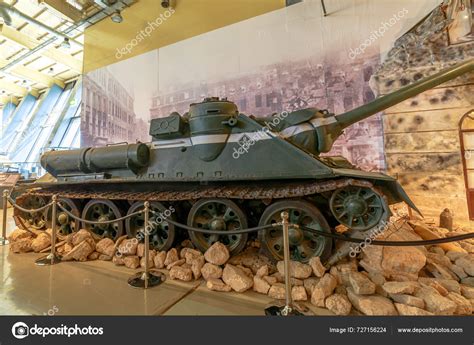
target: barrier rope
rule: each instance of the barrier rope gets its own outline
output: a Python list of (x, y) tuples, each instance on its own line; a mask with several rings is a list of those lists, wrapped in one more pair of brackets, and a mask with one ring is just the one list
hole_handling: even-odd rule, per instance
[(41, 207), (36, 209), (27, 209), (20, 206), (16, 204), (14, 200), (10, 197), (8, 197), (8, 200), (13, 207), (23, 212), (30, 213), (35, 213), (40, 212), (48, 208), (54, 204), (52, 202)]
[(193, 227), (179, 223), (169, 219), (164, 220), (180, 228), (205, 234), (230, 235), (234, 235), (248, 233), (268, 229), (278, 227), (282, 225), (281, 222), (268, 225), (260, 226), (251, 228), (234, 230), (227, 230), (223, 231), (217, 230), (211, 230)]
[[(444, 238), (429, 240), (405, 241), (395, 241), (373, 240), (369, 241), (371, 245), (388, 246), (410, 246), (433, 245), (454, 242), (474, 238), (474, 232), (471, 233), (460, 235)], [(165, 221), (170, 223), (180, 228), (200, 233), (209, 234), (226, 235), (247, 233), (266, 229), (281, 226), (281, 222), (269, 225), (251, 228), (232, 231), (225, 231), (201, 229), (182, 224), (172, 220), (165, 218)], [(340, 234), (336, 234), (290, 223), (289, 227), (301, 228), (303, 230), (315, 233), (322, 236), (326, 237), (354, 243), (364, 243), (367, 239), (348, 237)], [(153, 211), (149, 211), (155, 214), (160, 214)]]
[[(433, 245), (454, 242), (474, 238), (474, 232), (471, 233), (449, 237), (429, 240), (405, 241), (397, 241), (375, 240), (371, 240), (370, 243), (372, 245), (389, 246), (412, 246)], [(315, 233), (322, 236), (354, 243), (364, 243), (367, 239), (348, 237), (339, 234), (329, 233), (314, 229), (308, 227), (300, 226), (301, 229)]]
[(215, 234), (220, 235), (235, 235), (248, 233), (267, 229), (277, 227), (282, 225), (281, 222), (273, 224), (244, 229), (222, 231), (218, 230), (212, 230), (197, 228), (180, 223), (165, 217), (159, 212), (154, 211), (149, 209), (149, 212), (162, 218), (164, 222), (167, 222), (175, 226), (189, 231), (193, 231), (206, 234), (211, 234), (211, 235)]
[(98, 224), (96, 225), (103, 224), (110, 224), (124, 220), (140, 214), (144, 213), (144, 210), (138, 211), (122, 217), (106, 221), (96, 221), (86, 220), (79, 217), (75, 215), (68, 210), (58, 202), (58, 207), (69, 216), (74, 219), (88, 224)]
[[(227, 231), (213, 230), (198, 228), (183, 224), (165, 217), (161, 213), (151, 210), (148, 212), (163, 218), (163, 221), (167, 222), (175, 226), (186, 230), (205, 234), (216, 235), (235, 235), (242, 234), (274, 228), (282, 226), (282, 222), (244, 229), (231, 230)], [(415, 246), (434, 245), (460, 241), (474, 238), (474, 232), (450, 237), (429, 240), (403, 241), (370, 240), (370, 245), (389, 246)], [(355, 243), (362, 243), (366, 242), (368, 238), (355, 238), (329, 232), (327, 232), (296, 224), (289, 224), (290, 227), (299, 228), (305, 231), (311, 232), (324, 237)], [(138, 211), (122, 217), (106, 221), (94, 221), (83, 219), (75, 215), (68, 210), (58, 201), (57, 206), (70, 217), (76, 220), (89, 224), (109, 224), (121, 221), (144, 213), (144, 210)], [(40, 212), (52, 206), (53, 202), (36, 209), (26, 209), (16, 204), (14, 200), (8, 197), (8, 201), (16, 208), (23, 212), (32, 213)]]

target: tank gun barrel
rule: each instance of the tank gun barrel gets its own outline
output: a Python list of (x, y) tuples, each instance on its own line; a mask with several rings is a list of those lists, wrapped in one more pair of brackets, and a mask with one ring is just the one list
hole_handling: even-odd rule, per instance
[(474, 59), (469, 60), (469, 61), (457, 64), (449, 68), (443, 70), (431, 76), (422, 79), (409, 85), (403, 87), (396, 91), (380, 97), (373, 101), (362, 106), (336, 116), (337, 121), (341, 128), (343, 129), (355, 123), (365, 119), (377, 113), (419, 94), (462, 75), (466, 73), (474, 71)]

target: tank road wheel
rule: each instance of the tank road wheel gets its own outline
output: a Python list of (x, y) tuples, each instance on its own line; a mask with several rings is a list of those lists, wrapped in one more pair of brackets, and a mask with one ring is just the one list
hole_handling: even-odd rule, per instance
[[(107, 221), (123, 217), (119, 209), (115, 203), (109, 200), (105, 200), (91, 199), (85, 206), (83, 210), (82, 217), (84, 219), (92, 221)], [(93, 232), (102, 238), (108, 237), (116, 241), (123, 233), (123, 222), (121, 221), (105, 224), (94, 224), (82, 223), (82, 227)]]
[[(161, 251), (170, 249), (173, 244), (175, 236), (175, 226), (165, 221), (169, 216), (173, 220), (175, 219), (174, 215), (162, 204), (158, 202), (150, 202), (150, 209), (155, 212), (160, 213), (157, 215), (150, 212), (149, 215), (149, 221), (151, 228), (149, 238), (151, 246), (155, 249)], [(126, 231), (129, 237), (132, 238), (136, 237), (139, 232), (143, 231), (145, 223), (144, 214), (134, 216), (125, 220), (125, 225)], [(127, 215), (140, 211), (144, 209), (144, 202), (138, 201), (129, 208)]]
[(387, 209), (386, 203), (380, 195), (370, 188), (364, 187), (350, 186), (338, 189), (332, 194), (330, 201), (330, 208), (332, 213), (338, 222), (353, 230), (364, 231), (372, 228), (381, 222), (385, 209)]
[(213, 235), (205, 234), (189, 231), (189, 235), (192, 242), (200, 251), (204, 252), (214, 243), (219, 241), (227, 246), (231, 254), (236, 254), (242, 250), (246, 245), (248, 234), (229, 235), (225, 235), (225, 231), (243, 229), (247, 228), (247, 220), (245, 215), (241, 209), (232, 201), (227, 199), (201, 199), (194, 204), (189, 213), (187, 224), (193, 227), (211, 230), (222, 231), (223, 235)]
[[(57, 210), (57, 223), (56, 221), (58, 232), (62, 235), (67, 235), (73, 232), (79, 231), (80, 227), (80, 221), (76, 220), (69, 216), (66, 212), (62, 211), (62, 209), (58, 207)], [(82, 216), (81, 215), (79, 202), (71, 199), (59, 199), (59, 201), (63, 207), (71, 213), (78, 217)], [(50, 208), (45, 211), (46, 215), (46, 226), (51, 229), (52, 225), (52, 209)]]
[[(20, 217), (25, 227), (40, 230), (45, 228), (46, 224), (45, 212), (44, 211), (32, 213), (23, 212), (15, 209), (14, 215)], [(27, 209), (35, 209), (40, 208), (46, 205), (47, 201), (44, 197), (40, 196), (28, 196), (18, 205)]]
[[(289, 213), (289, 222), (322, 231), (331, 232), (330, 228), (326, 220), (317, 207), (306, 201), (300, 200), (284, 200), (272, 204), (266, 208), (259, 222), (259, 226), (281, 222), (281, 212), (286, 211)], [(320, 256), (322, 261), (326, 260), (332, 252), (332, 240), (323, 236), (319, 236), (311, 232), (289, 226), (289, 238), (291, 259), (296, 261), (307, 262), (312, 256)], [(258, 236), (264, 253), (277, 260), (283, 260), (283, 231), (280, 226), (276, 228), (260, 231)]]

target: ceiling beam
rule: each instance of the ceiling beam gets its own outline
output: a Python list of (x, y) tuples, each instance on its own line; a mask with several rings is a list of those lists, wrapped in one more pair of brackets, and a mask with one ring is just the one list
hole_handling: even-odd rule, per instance
[(9, 102), (14, 103), (12, 104), (18, 105), (19, 103), (19, 99), (17, 97), (13, 96), (0, 96), (0, 103), (5, 105), (6, 104)]
[[(17, 65), (11, 68), (8, 73), (10, 73), (18, 77), (23, 79), (27, 79), (32, 81), (46, 86), (47, 87), (51, 87), (54, 83), (63, 88), (65, 87), (65, 83), (58, 79), (22, 65)], [(8, 64), (8, 60), (2, 59), (0, 57), (0, 68)]]
[(83, 18), (83, 14), (82, 12), (63, 0), (42, 0), (42, 3), (46, 4), (48, 7), (54, 10), (74, 22), (78, 22), (79, 21)]
[[(43, 49), (41, 52), (42, 55), (51, 59), (68, 67), (78, 74), (82, 74), (82, 62), (78, 60), (69, 54), (67, 54), (53, 47)], [(6, 25), (0, 25), (0, 35), (28, 49), (32, 49), (39, 45), (41, 42), (13, 28)]]
[(26, 88), (18, 85), (14, 83), (8, 81), (4, 79), (0, 79), (0, 90), (4, 90), (14, 95), (14, 96), (23, 97), (27, 94), (29, 93), (36, 97), (39, 95), (38, 90), (34, 89), (31, 89), (30, 91)]

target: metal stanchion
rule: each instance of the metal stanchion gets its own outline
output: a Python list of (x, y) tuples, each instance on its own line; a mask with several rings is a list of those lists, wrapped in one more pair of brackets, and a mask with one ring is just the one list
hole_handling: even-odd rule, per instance
[(149, 203), (148, 201), (144, 203), (144, 237), (144, 248), (145, 270), (144, 272), (140, 272), (133, 276), (128, 280), (128, 284), (133, 287), (147, 289), (147, 288), (156, 286), (162, 283), (166, 279), (164, 274), (156, 271), (152, 272), (149, 271), (149, 234), (150, 230), (149, 219)]
[(57, 211), (57, 195), (52, 195), (52, 223), (51, 246), (51, 250), (50, 254), (35, 261), (36, 264), (41, 266), (46, 265), (53, 265), (61, 262), (61, 258), (56, 254), (56, 239), (57, 235), (56, 233)]
[(3, 209), (2, 228), (2, 234), (1, 245), (7, 245), (8, 243), (6, 232), (7, 222), (7, 218), (8, 200), (9, 192), (7, 189), (3, 191)]
[(289, 236), (289, 224), (288, 220), (289, 216), (288, 212), (285, 211), (281, 213), (283, 234), (284, 263), (285, 285), (285, 306), (279, 306), (275, 305), (265, 309), (265, 315), (280, 315), (285, 316), (296, 315), (304, 315), (300, 312), (294, 307), (292, 299), (292, 291), (290, 271), (290, 259)]

